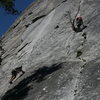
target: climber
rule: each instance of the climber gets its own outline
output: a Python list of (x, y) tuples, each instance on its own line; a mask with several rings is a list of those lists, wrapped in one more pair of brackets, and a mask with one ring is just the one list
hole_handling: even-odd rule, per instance
[(79, 17), (76, 17), (76, 25), (78, 29), (82, 29), (81, 28), (82, 25), (84, 28), (83, 20), (81, 16), (77, 16)]
[(87, 26), (83, 24), (83, 20), (82, 17), (79, 16), (75, 18), (72, 23), (72, 29), (76, 32), (82, 32), (82, 30), (84, 30)]
[(18, 73), (22, 72), (21, 76), (25, 73), (22, 69), (22, 65), (21, 67), (18, 67), (12, 70), (11, 74), (12, 74), (11, 78), (9, 83), (12, 84), (12, 81), (15, 79), (18, 74)]

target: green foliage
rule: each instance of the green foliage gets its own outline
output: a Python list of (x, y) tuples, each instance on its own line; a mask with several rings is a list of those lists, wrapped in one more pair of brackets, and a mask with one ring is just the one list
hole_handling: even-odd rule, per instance
[(19, 13), (14, 7), (15, 7), (15, 0), (0, 0), (0, 7), (2, 8), (9, 13), (15, 15)]

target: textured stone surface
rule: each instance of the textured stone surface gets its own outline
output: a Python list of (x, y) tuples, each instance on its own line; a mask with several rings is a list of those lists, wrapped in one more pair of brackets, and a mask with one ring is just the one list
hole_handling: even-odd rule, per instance
[[(2, 47), (5, 51), (2, 57), (2, 62), (0, 68), (0, 94), (1, 100), (100, 100), (100, 34), (100, 1), (98, 0), (41, 0), (37, 0), (29, 6), (15, 22), (5, 34), (2, 38), (2, 43), (3, 47)], [(84, 23), (88, 27), (82, 31), (77, 33), (72, 30), (69, 16), (67, 12), (69, 11), (72, 19), (74, 19), (78, 10), (79, 8), (79, 14), (83, 17)], [(9, 80), (11, 76), (11, 70), (17, 67), (21, 66), (21, 64), (26, 72), (23, 76), (15, 80), (12, 85), (9, 84)], [(84, 37), (83, 33), (86, 33), (86, 40)], [(64, 15), (67, 14), (67, 16)], [(81, 52), (81, 54), (78, 53)]]

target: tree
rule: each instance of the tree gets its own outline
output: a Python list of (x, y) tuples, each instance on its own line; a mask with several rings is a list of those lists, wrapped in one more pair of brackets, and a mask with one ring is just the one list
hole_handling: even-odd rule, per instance
[(14, 15), (19, 14), (18, 10), (16, 9), (15, 8), (15, 0), (0, 0), (0, 7), (2, 8), (9, 13)]

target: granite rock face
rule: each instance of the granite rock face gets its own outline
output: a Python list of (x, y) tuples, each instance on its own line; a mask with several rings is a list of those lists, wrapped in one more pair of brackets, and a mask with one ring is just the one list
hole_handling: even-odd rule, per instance
[[(100, 27), (100, 0), (36, 0), (26, 9), (10, 28), (1, 39), (2, 43), (2, 48), (5, 50), (1, 56), (2, 60), (0, 67), (0, 96), (1, 100), (100, 100)], [(87, 27), (80, 32), (74, 32), (71, 25), (70, 21), (75, 18), (76, 14), (83, 16), (84, 23)], [(15, 68), (23, 65), (23, 70), (25, 70), (25, 74), (19, 78), (17, 78), (10, 86), (9, 82), (11, 75), (11, 71)]]

